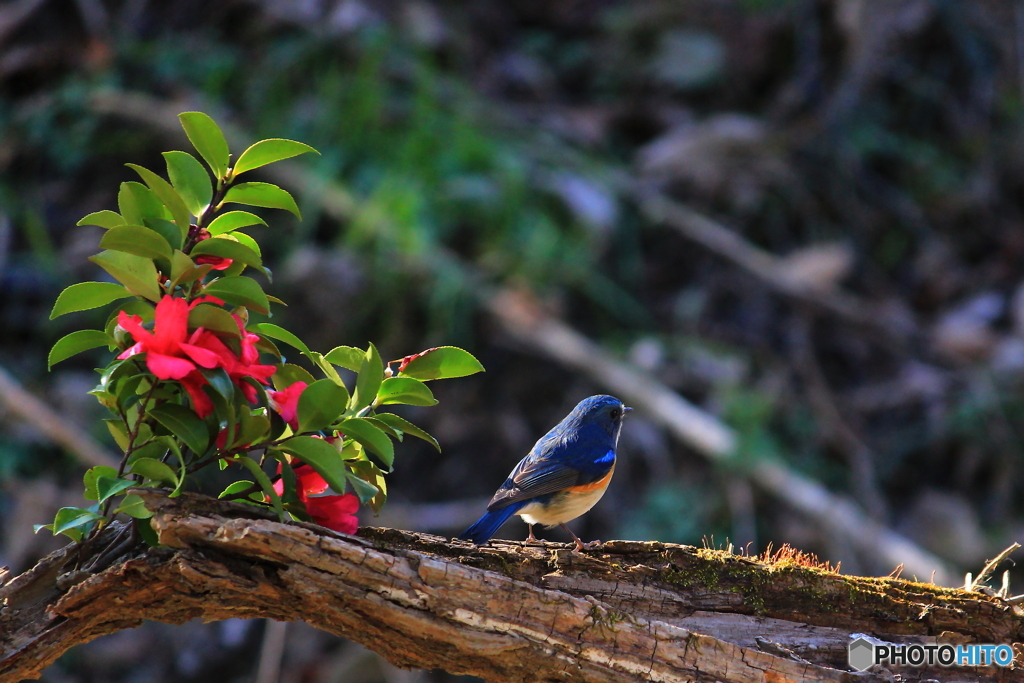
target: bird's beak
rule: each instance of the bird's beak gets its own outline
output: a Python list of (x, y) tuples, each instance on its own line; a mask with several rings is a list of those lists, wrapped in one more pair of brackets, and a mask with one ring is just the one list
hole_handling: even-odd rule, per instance
[(632, 411), (633, 409), (634, 408), (630, 407), (623, 406), (623, 411), (624, 413)]

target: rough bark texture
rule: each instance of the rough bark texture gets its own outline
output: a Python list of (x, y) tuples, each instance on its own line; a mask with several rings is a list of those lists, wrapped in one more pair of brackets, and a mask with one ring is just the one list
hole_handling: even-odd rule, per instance
[[(394, 530), (364, 529), (359, 538), (338, 535), (311, 525), (281, 524), (251, 508), (188, 495), (173, 500), (151, 492), (146, 503), (157, 512), (152, 523), (165, 547), (135, 550), (98, 574), (75, 569), (85, 564), (79, 548), (67, 547), (0, 587), (0, 682), (35, 677), (69, 647), (150, 619), (172, 623), (237, 617), (300, 620), (366, 645), (399, 666), (443, 669), (496, 681), (696, 681), (753, 682), (894, 680), (886, 672), (859, 675), (845, 670), (846, 646), (852, 633), (867, 633), (889, 641), (1020, 643), (1024, 621), (1017, 609), (994, 597), (900, 580), (847, 577), (808, 567), (763, 564), (722, 552), (658, 543), (610, 542), (579, 554), (557, 544), (501, 543), (480, 548), (439, 538)], [(975, 681), (1022, 680), (1020, 669), (933, 669), (901, 672), (904, 680)]]

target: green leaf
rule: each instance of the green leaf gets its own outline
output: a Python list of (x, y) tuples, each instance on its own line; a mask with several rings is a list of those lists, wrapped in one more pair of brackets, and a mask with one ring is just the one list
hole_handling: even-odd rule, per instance
[(192, 308), (188, 316), (188, 328), (192, 329), (200, 327), (222, 334), (238, 338), (240, 334), (240, 330), (235, 320), (229, 312), (222, 308), (213, 304), (203, 303)]
[(119, 209), (126, 224), (135, 225), (144, 225), (145, 218), (172, 219), (171, 214), (157, 196), (144, 184), (132, 180), (121, 184), (118, 199)]
[(103, 346), (112, 346), (116, 343), (113, 338), (105, 332), (98, 330), (79, 330), (63, 337), (56, 342), (51, 349), (48, 356), (48, 369), (55, 364), (84, 351)]
[(150, 547), (155, 547), (159, 545), (159, 538), (149, 519), (137, 519), (135, 524), (139, 534), (143, 541)]
[(178, 117), (190, 141), (209, 166), (217, 178), (223, 178), (226, 174), (230, 158), (228, 145), (220, 129), (211, 117), (201, 112), (183, 112)]
[(86, 500), (97, 501), (99, 497), (97, 485), (97, 479), (101, 477), (112, 478), (117, 478), (118, 474), (116, 469), (112, 467), (100, 465), (88, 469), (83, 477), (83, 481), (85, 488), (83, 496)]
[(301, 154), (311, 152), (319, 154), (315, 149), (302, 143), (284, 139), (267, 139), (255, 143), (242, 153), (234, 167), (233, 172), (235, 176), (250, 170), (278, 161), (297, 156)]
[(305, 388), (300, 395), (298, 403), (299, 432), (304, 432), (324, 429), (334, 422), (344, 412), (348, 399), (348, 391), (343, 387), (339, 387), (332, 379), (323, 379), (314, 382)]
[(383, 379), (383, 362), (375, 346), (371, 342), (361, 364), (355, 388), (350, 405), (350, 410), (354, 413), (370, 405), (376, 397)]
[(155, 302), (160, 301), (162, 294), (161, 289), (158, 283), (156, 267), (151, 259), (116, 251), (106, 250), (88, 259), (101, 267), (133, 293)]
[(224, 498), (241, 492), (251, 488), (255, 484), (251, 481), (247, 480), (240, 480), (235, 482), (234, 482), (225, 488), (218, 496), (218, 498)]
[(190, 251), (193, 257), (200, 255), (211, 255), (230, 259), (257, 268), (262, 268), (262, 262), (260, 256), (250, 248), (235, 240), (224, 238), (212, 238), (201, 241)]
[(116, 283), (98, 282), (84, 282), (69, 286), (60, 293), (50, 313), (51, 320), (67, 313), (92, 309), (103, 306), (120, 299), (131, 297), (132, 295), (124, 286)]
[(200, 367), (200, 371), (207, 380), (216, 393), (228, 401), (233, 401), (236, 395), (235, 386), (225, 369), (221, 368), (208, 369)]
[(431, 444), (440, 453), (441, 449), (437, 440), (428, 433), (405, 419), (391, 413), (377, 413), (374, 418), (401, 432), (421, 439)]
[(80, 527), (97, 520), (104, 519), (103, 516), (88, 510), (74, 507), (64, 507), (57, 512), (53, 523), (53, 534), (65, 533), (67, 530)]
[(173, 286), (184, 285), (200, 279), (212, 270), (212, 264), (206, 264), (197, 266), (190, 257), (179, 250), (175, 250), (171, 260), (171, 277)]
[(191, 214), (196, 217), (200, 216), (209, 204), (212, 197), (212, 188), (210, 176), (199, 161), (193, 155), (180, 151), (170, 151), (161, 153), (165, 159), (169, 180), (181, 197)]
[(173, 442), (173, 437), (168, 436), (164, 437), (155, 437), (155, 440), (142, 446), (142, 447), (134, 449), (128, 459), (128, 464), (142, 458), (150, 458), (161, 459), (168, 449), (170, 445), (166, 442)]
[(112, 496), (116, 495), (136, 484), (133, 481), (111, 477), (102, 476), (97, 478), (96, 482), (98, 495), (98, 502), (102, 503)]
[[(241, 244), (249, 248), (259, 256), (262, 258), (261, 250), (255, 239), (245, 233), (235, 231), (229, 234), (229, 237), (232, 238)], [(265, 267), (264, 272), (269, 272)]]
[(289, 344), (304, 354), (309, 354), (310, 350), (297, 336), (281, 327), (270, 323), (256, 323), (248, 327), (249, 331)]
[(211, 283), (205, 289), (203, 293), (217, 297), (229, 303), (240, 306), (244, 306), (259, 313), (266, 314), (270, 312), (267, 297), (257, 282), (251, 278), (239, 276), (228, 276), (219, 278)]
[(345, 493), (346, 468), (337, 449), (331, 444), (322, 439), (315, 438), (310, 436), (295, 436), (280, 444), (279, 449), (296, 456), (309, 465), (320, 474), (335, 493), (340, 494)]
[(473, 355), (462, 349), (455, 347), (447, 346), (427, 350), (413, 358), (399, 374), (402, 376), (422, 380), (446, 379), (466, 376), (484, 371), (483, 367)]
[(209, 431), (204, 421), (199, 418), (191, 409), (181, 405), (166, 403), (150, 410), (149, 414), (196, 453), (201, 456), (205, 453), (209, 445)]
[(348, 482), (352, 484), (354, 491), (362, 504), (368, 504), (380, 491), (377, 486), (366, 481), (346, 469), (346, 475)]
[(137, 519), (148, 519), (155, 514), (146, 508), (143, 499), (139, 496), (135, 494), (130, 494), (125, 496), (120, 505), (115, 511), (115, 513), (123, 513)]
[(239, 429), (239, 433), (236, 437), (235, 442), (232, 446), (247, 445), (251, 445), (259, 443), (266, 436), (270, 429), (270, 419), (263, 415), (253, 415), (247, 411), (243, 410), (241, 423)]
[(247, 468), (259, 484), (264, 493), (269, 497), (274, 508), (280, 520), (285, 522), (285, 515), (281, 499), (274, 489), (272, 484), (266, 474), (255, 461), (248, 457), (240, 455), (241, 456), (235, 456), (232, 460)]
[(291, 194), (276, 185), (260, 182), (249, 182), (232, 186), (227, 192), (221, 204), (236, 203), (259, 207), (283, 209), (292, 213), (301, 220), (301, 214)]
[(172, 468), (160, 461), (152, 458), (141, 458), (131, 463), (131, 472), (149, 479), (165, 483), (175, 487), (178, 483), (178, 477)]
[(211, 222), (207, 229), (211, 236), (215, 236), (231, 232), (240, 228), (256, 225), (267, 225), (263, 219), (251, 213), (244, 211), (230, 211), (219, 216)]
[(96, 226), (109, 229), (121, 225), (125, 225), (125, 219), (119, 214), (113, 211), (107, 210), (101, 210), (87, 215), (78, 221), (77, 226), (95, 225)]
[(404, 438), (404, 434), (381, 421), (377, 420), (375, 416), (371, 417), (366, 417), (360, 418), (372, 424), (382, 431), (391, 438), (402, 442)]
[(348, 392), (344, 385), (344, 383), (334, 366), (327, 362), (322, 354), (311, 351), (307, 356), (322, 370), (327, 377), (340, 387), (345, 389), (347, 404), (348, 398)]
[(365, 355), (364, 350), (349, 346), (338, 346), (333, 349), (324, 356), (327, 361), (358, 373), (363, 362)]
[(402, 404), (422, 406), (432, 406), (438, 403), (431, 391), (424, 383), (418, 380), (406, 377), (385, 378), (378, 392), (376, 401), (377, 405)]
[(393, 465), (394, 457), (394, 445), (385, 433), (371, 423), (361, 418), (350, 418), (337, 425), (338, 430), (361, 444), (369, 451), (379, 457), (381, 461), (390, 471)]
[(377, 487), (379, 491), (368, 503), (371, 508), (375, 513), (379, 513), (386, 501), (387, 497), (387, 486), (384, 473), (373, 463), (367, 460), (351, 460), (347, 463), (351, 474), (365, 482)]
[(145, 226), (158, 234), (165, 239), (172, 249), (177, 250), (183, 246), (184, 235), (177, 225), (168, 220), (155, 218), (144, 218)]
[(185, 235), (188, 231), (191, 220), (191, 214), (180, 194), (176, 191), (170, 183), (152, 171), (139, 165), (129, 163), (125, 165), (135, 170), (170, 213), (174, 222)]
[(286, 363), (277, 366), (277, 369), (272, 376), (273, 383), (276, 390), (280, 391), (299, 381), (305, 382), (308, 385), (312, 385), (316, 380), (310, 373), (300, 366)]
[(107, 427), (109, 432), (117, 445), (123, 451), (127, 451), (129, 444), (129, 436), (122, 419), (109, 418), (103, 420)]
[(114, 227), (108, 230), (101, 239), (99, 245), (102, 248), (131, 254), (148, 259), (159, 258), (170, 259), (172, 254), (171, 245), (158, 233), (148, 228), (138, 225), (126, 225)]

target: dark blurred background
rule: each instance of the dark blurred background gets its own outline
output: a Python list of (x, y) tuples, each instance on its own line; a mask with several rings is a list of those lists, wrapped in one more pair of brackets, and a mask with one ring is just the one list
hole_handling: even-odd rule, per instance
[[(601, 504), (573, 526), (584, 539), (626, 538), (737, 547), (753, 553), (787, 542), (855, 573), (887, 575), (894, 567), (849, 544), (744, 476), (745, 464), (771, 457), (848, 500), (963, 575), (1024, 535), (1024, 401), (1024, 4), (1007, 0), (579, 0), (450, 2), (443, 0), (10, 0), (0, 3), (0, 368), (110, 449), (100, 408), (88, 395), (106, 352), (85, 353), (46, 372), (46, 350), (63, 333), (103, 323), (103, 311), (47, 319), (61, 288), (102, 274), (85, 258), (95, 252), (101, 229), (74, 225), (86, 212), (115, 207), (118, 183), (135, 178), (125, 161), (164, 171), (159, 152), (184, 147), (163, 114), (200, 108), (234, 129), (244, 144), (262, 137), (287, 137), (314, 145), (323, 156), (302, 159), (305, 183), (291, 184), (305, 216), (301, 223), (283, 212), (263, 212), (271, 227), (254, 232), (276, 277), (269, 291), (291, 304), (276, 320), (319, 350), (374, 341), (389, 360), (443, 343), (463, 346), (483, 361), (487, 374), (434, 384), (440, 406), (407, 412), (441, 441), (442, 454), (413, 441), (401, 444), (387, 509), (363, 522), (454, 536), (481, 512), (489, 496), (531, 444), (586, 395), (615, 391), (581, 366), (561, 364), (481, 305), (480, 291), (507, 291), (602, 346), (617, 363), (644, 370), (734, 431), (739, 447), (736, 459), (709, 459), (641, 409), (627, 419), (616, 478)], [(328, 682), (450, 681), (444, 673), (396, 671), (363, 649), (304, 626), (233, 621), (177, 627), (149, 624), (75, 649), (44, 674), (52, 683), (249, 681)], [(84, 463), (8, 408), (0, 408), (0, 564), (21, 572), (59, 542), (31, 532), (60, 506), (79, 504)], [(650, 198), (671, 199), (717, 222), (711, 236), (660, 218)], [(522, 539), (526, 527), (515, 520), (501, 534)], [(723, 232), (741, 240), (707, 248)], [(332, 186), (334, 207), (316, 191)]]

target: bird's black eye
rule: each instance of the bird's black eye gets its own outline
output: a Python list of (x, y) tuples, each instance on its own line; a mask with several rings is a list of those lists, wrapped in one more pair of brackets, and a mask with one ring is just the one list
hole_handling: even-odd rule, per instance
[(616, 407), (611, 410), (610, 415), (611, 419), (616, 420), (620, 417), (621, 413), (621, 409)]

